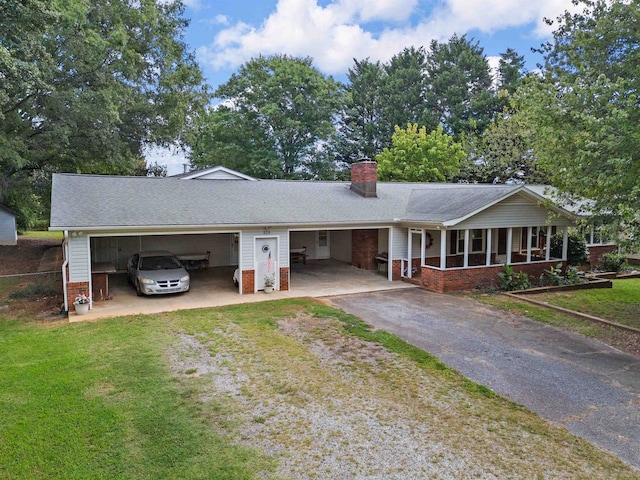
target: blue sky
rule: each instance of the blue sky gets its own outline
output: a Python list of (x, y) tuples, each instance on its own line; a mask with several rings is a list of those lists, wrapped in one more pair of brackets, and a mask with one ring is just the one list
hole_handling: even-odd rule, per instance
[[(552, 29), (542, 21), (544, 17), (555, 18), (565, 10), (572, 8), (571, 0), (184, 0), (185, 16), (191, 21), (184, 38), (191, 50), (196, 51), (196, 57), (212, 89), (226, 82), (239, 66), (259, 54), (268, 55), (276, 53), (313, 57), (315, 66), (324, 73), (342, 81), (354, 58), (386, 61), (407, 46), (428, 46), (432, 39), (445, 42), (455, 33), (475, 38), (483, 48), (491, 64), (495, 66), (499, 54), (510, 48), (525, 56), (528, 70), (533, 70), (542, 59), (529, 51), (549, 38)], [(177, 152), (159, 152), (147, 155), (148, 159), (169, 165), (169, 174), (181, 172), (183, 158)]]

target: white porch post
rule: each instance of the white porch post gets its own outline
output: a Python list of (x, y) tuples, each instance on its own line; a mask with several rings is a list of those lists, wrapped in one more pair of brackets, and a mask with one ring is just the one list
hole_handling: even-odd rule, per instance
[(507, 230), (507, 255), (506, 264), (508, 265), (512, 263), (512, 250), (513, 234), (513, 230), (510, 226)]
[(529, 263), (531, 262), (531, 257), (532, 257), (531, 253), (532, 245), (532, 228), (534, 227), (527, 227), (527, 251), (526, 262)]
[(425, 264), (425, 260), (426, 240), (426, 229), (422, 229), (421, 234), (421, 260), (420, 266), (424, 265)]
[(591, 225), (590, 230), (590, 244), (594, 244), (594, 225)]
[(441, 228), (440, 233), (440, 267), (442, 270), (446, 269), (446, 260), (447, 244), (446, 239), (447, 241), (447, 230)]
[(546, 235), (546, 245), (545, 260), (548, 261), (550, 260), (551, 237), (551, 226), (547, 226)]
[(487, 229), (486, 242), (486, 266), (490, 266), (491, 265), (491, 261), (492, 239), (492, 229), (488, 228), (490, 229)]
[(389, 227), (388, 232), (388, 248), (387, 269), (387, 273), (388, 281), (393, 281), (393, 227)]
[(566, 261), (568, 257), (568, 226), (565, 226), (563, 232), (563, 240), (562, 257), (562, 261)]
[(408, 230), (408, 241), (407, 248), (408, 256), (407, 277), (408, 278), (412, 278), (412, 249), (413, 237), (412, 230), (410, 227)]
[(468, 267), (468, 263), (469, 243), (469, 229), (465, 229), (464, 232), (464, 254), (463, 267), (466, 268)]

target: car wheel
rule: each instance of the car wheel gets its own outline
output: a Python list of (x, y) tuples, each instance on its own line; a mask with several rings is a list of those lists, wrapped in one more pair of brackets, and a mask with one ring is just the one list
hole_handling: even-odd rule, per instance
[(138, 296), (142, 296), (144, 295), (141, 289), (139, 282), (137, 282), (136, 285), (136, 291)]

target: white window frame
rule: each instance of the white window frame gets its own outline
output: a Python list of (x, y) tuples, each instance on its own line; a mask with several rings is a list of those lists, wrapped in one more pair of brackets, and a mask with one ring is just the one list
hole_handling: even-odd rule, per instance
[[(469, 229), (470, 234), (469, 245), (469, 253), (480, 253), (485, 252), (486, 236), (486, 229)], [(464, 246), (465, 230), (457, 230), (457, 242), (456, 251), (458, 255), (464, 254)], [(473, 250), (473, 240), (481, 238), (481, 250)], [(475, 231), (481, 232), (481, 237), (473, 237)]]

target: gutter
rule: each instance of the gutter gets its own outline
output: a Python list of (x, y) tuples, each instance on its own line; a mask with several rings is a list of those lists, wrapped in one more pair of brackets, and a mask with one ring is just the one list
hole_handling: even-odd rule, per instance
[(64, 233), (63, 246), (63, 250), (64, 260), (62, 266), (63, 291), (64, 303), (64, 313), (68, 313), (69, 310), (68, 305), (68, 295), (66, 286), (67, 284), (67, 277), (66, 273), (68, 262), (68, 231), (65, 230)]

